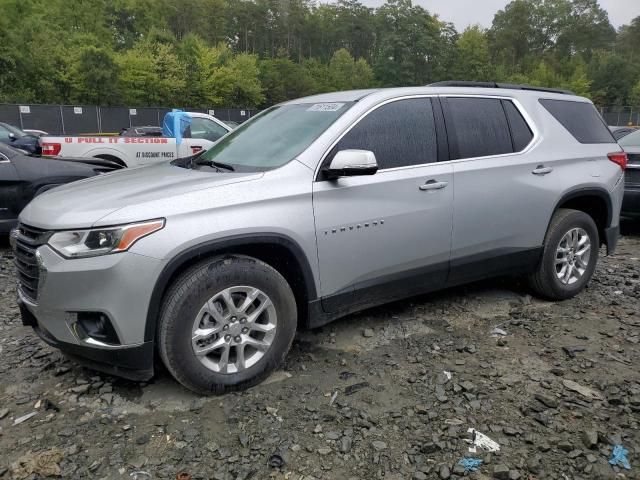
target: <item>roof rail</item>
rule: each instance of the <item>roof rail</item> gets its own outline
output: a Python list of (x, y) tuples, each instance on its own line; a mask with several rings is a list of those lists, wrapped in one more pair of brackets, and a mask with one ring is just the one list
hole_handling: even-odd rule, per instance
[(464, 87), (487, 88), (496, 88), (509, 89), (533, 91), (537, 91), (551, 93), (571, 95), (575, 95), (575, 93), (569, 90), (549, 88), (526, 85), (491, 82), (459, 81), (442, 81), (440, 82), (432, 83), (426, 86), (441, 87)]

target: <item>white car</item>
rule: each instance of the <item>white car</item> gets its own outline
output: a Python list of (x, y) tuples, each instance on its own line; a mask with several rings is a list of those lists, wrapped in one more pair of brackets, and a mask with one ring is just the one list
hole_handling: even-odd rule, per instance
[(232, 129), (225, 123), (207, 114), (191, 112), (170, 112), (164, 118), (164, 131), (170, 132), (167, 136), (157, 137), (101, 136), (42, 136), (42, 156), (93, 157), (113, 161), (126, 167), (132, 167), (189, 156), (208, 149)]

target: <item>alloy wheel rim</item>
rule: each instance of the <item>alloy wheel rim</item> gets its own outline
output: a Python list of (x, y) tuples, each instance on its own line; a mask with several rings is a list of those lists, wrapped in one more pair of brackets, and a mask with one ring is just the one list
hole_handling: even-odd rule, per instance
[(559, 243), (556, 251), (555, 264), (556, 275), (560, 282), (565, 285), (571, 285), (577, 282), (582, 278), (588, 267), (591, 255), (591, 250), (592, 246), (590, 237), (584, 229), (578, 227), (570, 230), (563, 236)]
[(275, 307), (269, 296), (257, 288), (249, 286), (234, 286), (216, 293), (202, 306), (193, 322), (191, 337), (192, 350), (197, 359), (207, 368), (217, 373), (226, 374), (238, 373), (251, 367), (262, 359), (273, 343), (277, 326), (277, 317)]

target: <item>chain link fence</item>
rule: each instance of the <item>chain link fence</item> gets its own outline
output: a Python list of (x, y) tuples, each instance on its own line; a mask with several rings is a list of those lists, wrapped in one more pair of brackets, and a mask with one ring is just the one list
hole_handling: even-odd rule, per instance
[[(65, 105), (5, 104), (0, 104), (0, 122), (8, 123), (24, 129), (33, 129), (42, 130), (53, 135), (117, 133), (122, 129), (134, 126), (161, 126), (165, 114), (172, 109), (166, 108), (143, 107), (139, 108), (121, 107), (106, 107), (82, 105), (71, 106)], [(188, 108), (180, 108), (185, 111), (207, 113), (223, 121), (232, 121), (238, 123), (242, 123), (257, 113), (257, 110), (220, 108), (204, 109)]]
[(640, 126), (640, 106), (611, 106), (600, 108), (600, 111), (608, 126)]

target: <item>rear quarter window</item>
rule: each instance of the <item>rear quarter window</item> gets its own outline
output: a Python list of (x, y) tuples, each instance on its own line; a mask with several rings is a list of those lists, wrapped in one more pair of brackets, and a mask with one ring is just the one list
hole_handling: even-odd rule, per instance
[(556, 120), (562, 124), (567, 131), (579, 142), (585, 144), (603, 144), (616, 143), (616, 141), (593, 104), (590, 103), (562, 100), (540, 99), (539, 102)]

